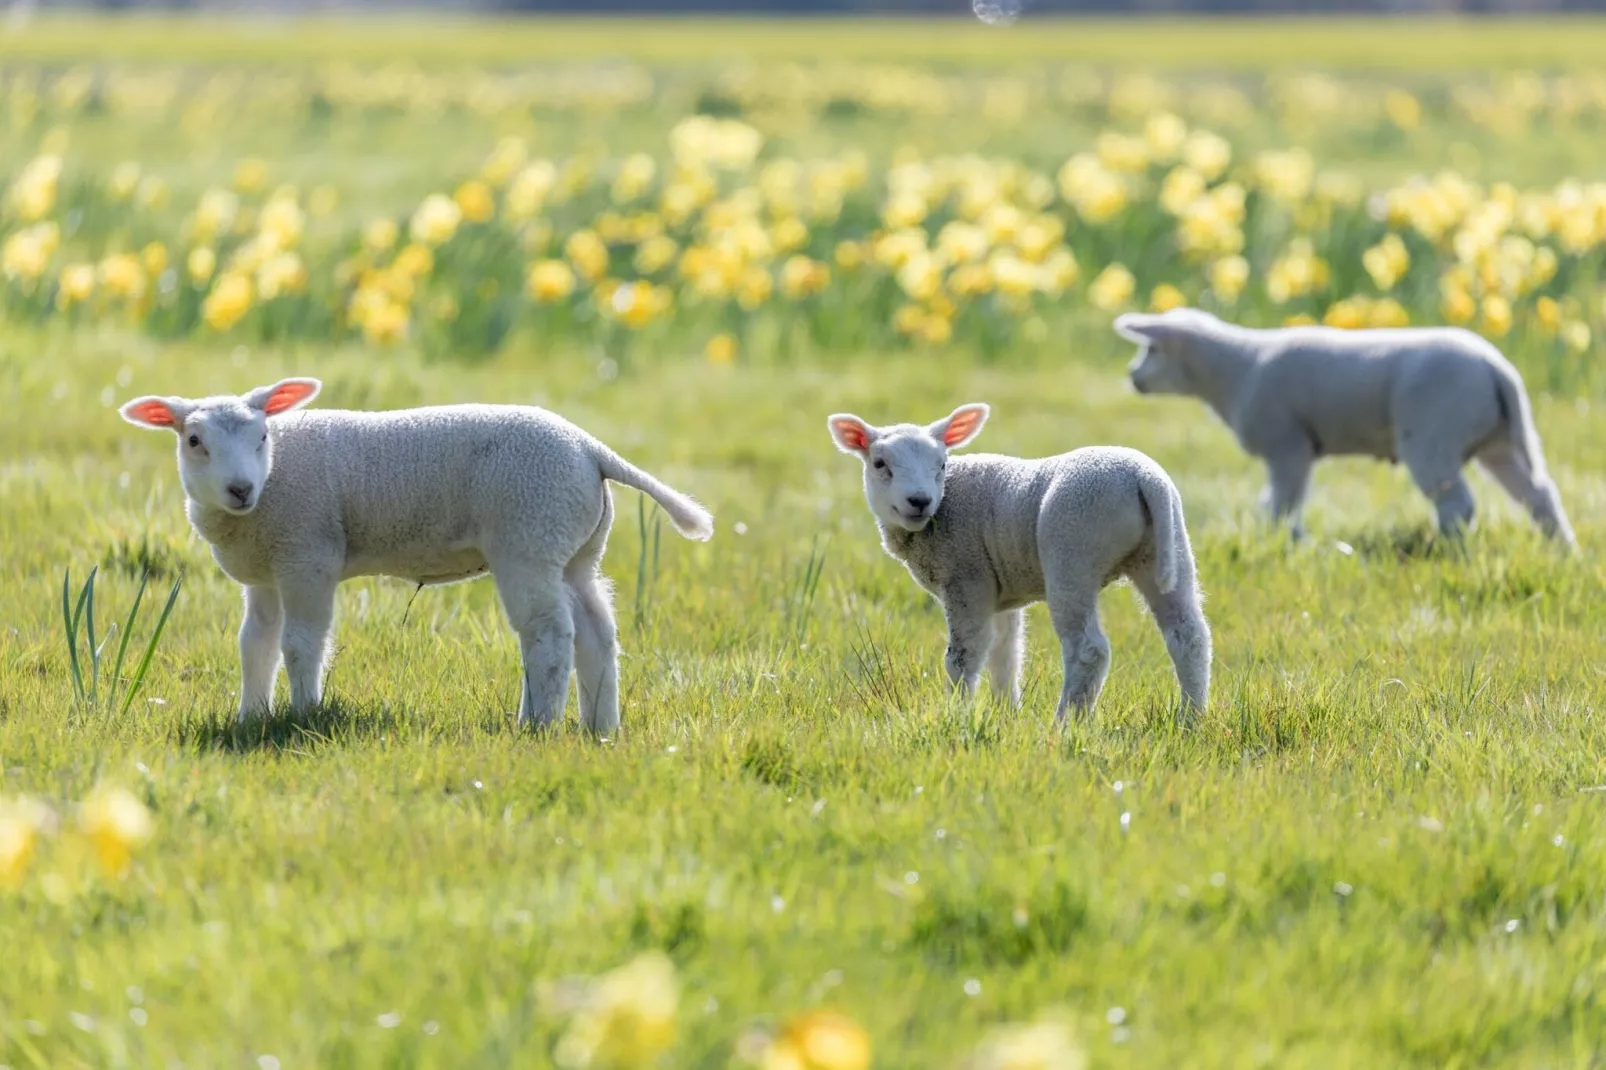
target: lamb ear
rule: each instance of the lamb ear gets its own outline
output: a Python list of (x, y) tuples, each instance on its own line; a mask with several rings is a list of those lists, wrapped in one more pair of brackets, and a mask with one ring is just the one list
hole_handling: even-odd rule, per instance
[(123, 419), (132, 424), (146, 429), (180, 431), (192, 406), (186, 398), (146, 396), (129, 401), (119, 408), (119, 412)]
[(1161, 322), (1158, 316), (1140, 313), (1126, 313), (1117, 317), (1113, 324), (1114, 330), (1125, 339), (1140, 344), (1156, 340), (1161, 333), (1160, 326)]
[(990, 412), (989, 406), (981, 403), (970, 403), (959, 407), (945, 419), (931, 425), (930, 430), (933, 436), (948, 449), (957, 449), (969, 444), (978, 435)]
[(880, 433), (878, 429), (853, 414), (840, 413), (828, 416), (828, 428), (832, 438), (838, 449), (843, 452), (861, 456), (869, 451), (870, 446)]
[(310, 378), (293, 378), (283, 380), (271, 386), (257, 388), (246, 395), (244, 399), (249, 406), (260, 410), (270, 417), (299, 408), (311, 401), (321, 389), (321, 381)]

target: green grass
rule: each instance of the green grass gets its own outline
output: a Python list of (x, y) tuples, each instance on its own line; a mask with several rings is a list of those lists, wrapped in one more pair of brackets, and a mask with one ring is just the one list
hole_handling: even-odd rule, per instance
[[(1306, 543), (1294, 547), (1257, 520), (1262, 472), (1198, 404), (1136, 397), (1121, 382), (1127, 347), (1096, 316), (1066, 313), (1051, 338), (981, 359), (959, 346), (891, 356), (850, 347), (794, 361), (755, 343), (732, 368), (695, 359), (700, 341), (631, 354), (519, 332), (496, 358), (474, 366), (346, 345), (238, 346), (239, 338), (166, 341), (112, 323), (8, 322), (0, 343), (0, 799), (45, 798), (65, 820), (98, 782), (127, 787), (153, 810), (156, 833), (122, 881), (85, 872), (71, 835), (46, 843), (16, 889), (0, 889), (0, 1067), (309, 1067), (549, 1066), (562, 1022), (543, 1011), (545, 982), (605, 970), (652, 946), (672, 955), (685, 988), (670, 1066), (724, 1067), (746, 1028), (822, 1004), (849, 1012), (870, 1031), (880, 1067), (953, 1067), (991, 1025), (1062, 1008), (1099, 1066), (1597, 1066), (1606, 1061), (1606, 569), (1606, 442), (1597, 377), (1529, 375), (1545, 447), (1584, 552), (1558, 556), (1479, 474), (1480, 526), (1462, 553), (1437, 545), (1425, 503), (1397, 468), (1335, 460), (1318, 468)], [(132, 157), (173, 184), (172, 223), (247, 153), (270, 161), (270, 183), (338, 184), (341, 227), (398, 210), (476, 166), (501, 132), (524, 135), (538, 153), (657, 151), (727, 58), (866, 58), (973, 73), (1028, 60), (1027, 79), (1061, 61), (1222, 72), (1262, 93), (1286, 63), (1343, 66), (1360, 92), (1421, 77), (1430, 118), (1411, 139), (1254, 113), (1243, 146), (1306, 144), (1325, 166), (1388, 177), (1443, 167), (1535, 184), (1595, 173), (1598, 116), (1492, 136), (1438, 107), (1452, 85), (1512, 66), (1564, 67), (1598, 58), (1603, 24), (1168, 24), (1034, 23), (1000, 34), (972, 24), (704, 23), (289, 23), (268, 37), (223, 22), (45, 20), (0, 39), (8, 70), (73, 60), (298, 67), (331, 59), (497, 66), (622, 55), (664, 77), (668, 95), (622, 111), (307, 113), (268, 102), (251, 122), (64, 112), (0, 120), (0, 154), (22, 161), (58, 126), (69, 134), (68, 170), (99, 174)], [(714, 508), (720, 529), (709, 545), (681, 541), (623, 489), (608, 557), (623, 642), (624, 732), (604, 745), (567, 730), (541, 739), (515, 729), (519, 656), (487, 582), (416, 592), (402, 582), (356, 581), (341, 590), (329, 710), (236, 727), (238, 595), (185, 522), (170, 440), (123, 425), (114, 404), (138, 393), (238, 391), (288, 373), (322, 377), (320, 405), (378, 408), (467, 400), (547, 404)], [(854, 463), (831, 448), (823, 416), (848, 409), (875, 421), (934, 418), (969, 399), (995, 407), (979, 448), (1030, 456), (1112, 441), (1145, 449), (1172, 472), (1184, 497), (1217, 644), (1213, 709), (1194, 727), (1174, 724), (1175, 682), (1161, 642), (1130, 591), (1110, 589), (1102, 603), (1115, 666), (1094, 718), (1054, 731), (1059, 654), (1041, 606), (1032, 611), (1024, 709), (947, 699), (940, 611), (879, 548)], [(778, 153), (982, 151), (1055, 166), (1111, 120), (1097, 109), (1046, 109), (1001, 127), (965, 96), (948, 115), (755, 116)], [(124, 613), (151, 574), (124, 677), (175, 578), (184, 584), (137, 698), (125, 717), (77, 701), (61, 618), (61, 576), (97, 568), (102, 621)], [(757, 340), (781, 331), (757, 314)]]
[[(1479, 480), (1485, 523), (1462, 556), (1433, 546), (1424, 504), (1393, 469), (1334, 461), (1320, 468), (1308, 544), (1292, 549), (1253, 520), (1259, 473), (1200, 408), (1128, 395), (1113, 340), (1076, 338), (1089, 359), (1017, 369), (865, 359), (841, 371), (709, 368), (676, 362), (601, 381), (582, 360), (461, 370), (354, 352), (255, 354), (245, 370), (199, 350), (142, 348), (124, 337), (51, 334), (7, 339), (0, 388), (32, 417), (0, 428), (0, 532), (10, 580), (0, 591), (0, 755), (5, 792), (33, 791), (63, 806), (103, 778), (129, 786), (154, 808), (158, 832), (127, 881), (51, 895), (52, 851), (4, 905), (0, 962), (0, 1063), (7, 1065), (243, 1065), (268, 1052), (287, 1065), (543, 1065), (559, 1024), (537, 1013), (536, 982), (609, 967), (643, 946), (669, 949), (687, 985), (673, 1065), (722, 1066), (743, 1024), (824, 1001), (862, 1019), (887, 1066), (943, 1066), (989, 1023), (1067, 1006), (1100, 1065), (1587, 1065), (1601, 1057), (1606, 837), (1600, 823), (1603, 579), (1594, 549), (1606, 535), (1605, 442), (1594, 414), (1566, 399), (1539, 399), (1538, 419), (1585, 554), (1559, 559)], [(401, 583), (355, 582), (342, 589), (330, 713), (239, 729), (232, 724), (238, 594), (187, 532), (168, 441), (123, 426), (100, 394), (127, 368), (134, 388), (224, 390), (310, 367), (328, 380), (325, 405), (482, 399), (549, 403), (711, 504), (721, 521), (712, 544), (665, 540), (649, 603), (637, 598), (640, 532), (626, 491), (609, 556), (624, 638), (625, 731), (613, 741), (532, 737), (513, 728), (518, 655), (486, 583), (423, 592), (402, 621), (412, 591)], [(1049, 726), (1058, 662), (1042, 608), (1033, 611), (1025, 709), (963, 708), (944, 699), (940, 613), (878, 547), (852, 462), (832, 450), (820, 418), (834, 408), (878, 419), (929, 418), (972, 396), (996, 406), (985, 446), (1026, 455), (1115, 440), (1147, 449), (1176, 475), (1198, 549), (1218, 651), (1213, 708), (1197, 727), (1179, 731), (1168, 712), (1176, 688), (1161, 644), (1128, 591), (1111, 589), (1102, 602), (1116, 662), (1097, 716), (1062, 735)], [(59, 569), (100, 564), (108, 605), (125, 605), (144, 566), (188, 579), (140, 701), (126, 718), (86, 714), (74, 705), (59, 629)], [(799, 598), (820, 545), (825, 561), (812, 604)], [(143, 1028), (129, 1021), (131, 986), (142, 992)], [(1127, 1012), (1124, 1040), (1104, 1019), (1115, 1005)]]

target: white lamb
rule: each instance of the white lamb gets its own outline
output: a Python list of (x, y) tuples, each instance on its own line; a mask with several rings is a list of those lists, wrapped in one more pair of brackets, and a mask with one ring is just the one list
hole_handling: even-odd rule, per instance
[(849, 413), (829, 416), (829, 430), (838, 448), (862, 460), (865, 494), (889, 555), (903, 562), (915, 580), (942, 603), (950, 633), (945, 665), (951, 681), (968, 695), (975, 693), (984, 659), (994, 692), (1019, 706), (1025, 605), (1046, 600), (1062, 648), (1064, 679), (1055, 722), (1063, 723), (1068, 709), (1090, 710), (1103, 687), (1111, 652), (1097, 615), (1099, 591), (1120, 576), (1129, 578), (1151, 608), (1173, 662), (1186, 704), (1201, 711), (1208, 699), (1211, 645), (1179, 494), (1163, 469), (1144, 454), (1121, 447), (1089, 447), (1037, 461), (982, 454), (948, 460), (948, 452), (974, 440), (990, 410), (970, 403), (930, 426), (904, 424), (878, 428)]
[(317, 410), (294, 413), (321, 389), (314, 379), (289, 379), (238, 397), (141, 397), (122, 406), (121, 415), (135, 425), (177, 432), (179, 469), (190, 520), (224, 571), (244, 587), (245, 615), (239, 637), (242, 669), (241, 720), (269, 711), (282, 649), (293, 709), (319, 705), (337, 584), (351, 577), (381, 574), (431, 586), (492, 574), (511, 624), (521, 640), (524, 672), (520, 723), (545, 727), (561, 717), (572, 666), (578, 664), (581, 720), (593, 733), (610, 734), (618, 724), (617, 645), (609, 585), (599, 569), (614, 511), (605, 479), (638, 488), (658, 502), (684, 536), (708, 539), (713, 517), (696, 503), (625, 461), (596, 439), (552, 413), (532, 407), (467, 405), (380, 412)]
[(1296, 537), (1302, 533), (1300, 515), (1314, 461), (1325, 455), (1367, 455), (1405, 464), (1417, 486), (1436, 504), (1440, 530), (1450, 536), (1470, 525), (1476, 507), (1461, 470), (1474, 457), (1533, 518), (1544, 533), (1572, 547), (1575, 538), (1549, 476), (1521, 376), (1493, 345), (1468, 330), (1441, 328), (1348, 330), (1308, 327), (1263, 330), (1238, 327), (1196, 309), (1177, 309), (1160, 315), (1128, 314), (1116, 318), (1115, 331), (1142, 347), (1130, 367), (1131, 382), (1142, 393), (1189, 395), (1204, 400), (1234, 433), (1245, 450), (1267, 462), (1270, 480), (1267, 502), (1276, 520), (1289, 522)]

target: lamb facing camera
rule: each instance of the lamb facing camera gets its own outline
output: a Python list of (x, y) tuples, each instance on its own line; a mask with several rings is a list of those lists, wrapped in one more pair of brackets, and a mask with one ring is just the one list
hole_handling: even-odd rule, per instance
[(1024, 643), (1024, 607), (1045, 600), (1062, 648), (1064, 679), (1055, 722), (1063, 723), (1069, 710), (1089, 711), (1097, 700), (1110, 666), (1110, 646), (1097, 617), (1099, 591), (1121, 576), (1130, 579), (1152, 611), (1172, 659), (1185, 703), (1195, 711), (1206, 708), (1212, 647), (1179, 495), (1163, 468), (1139, 451), (1116, 447), (1090, 447), (1035, 461), (994, 455), (948, 456), (974, 439), (988, 416), (988, 406), (970, 403), (931, 425), (900, 424), (878, 428), (849, 413), (829, 416), (828, 428), (838, 448), (862, 461), (866, 499), (880, 529), (884, 549), (943, 605), (950, 635), (945, 662), (950, 681), (967, 695), (975, 694), (984, 662), (994, 692), (1018, 707)]
[(1266, 501), (1274, 517), (1302, 535), (1300, 516), (1314, 462), (1325, 455), (1366, 455), (1404, 464), (1418, 487), (1435, 504), (1441, 533), (1455, 536), (1471, 525), (1476, 507), (1461, 470), (1473, 458), (1529, 513), (1543, 533), (1571, 548), (1576, 540), (1547, 469), (1522, 377), (1497, 348), (1476, 334), (1457, 328), (1344, 330), (1322, 327), (1250, 329), (1232, 325), (1197, 309), (1176, 309), (1159, 315), (1125, 314), (1114, 320), (1117, 333), (1141, 346), (1128, 371), (1138, 392), (1192, 396), (1204, 400), (1235, 434), (1244, 450), (1266, 461), (1270, 476)]
[(422, 585), (446, 584), (492, 574), (523, 653), (524, 675), (519, 715), (522, 724), (545, 726), (561, 717), (572, 668), (578, 667), (581, 720), (593, 733), (608, 734), (618, 726), (617, 643), (610, 588), (599, 567), (614, 514), (607, 480), (638, 488), (659, 503), (683, 536), (709, 539), (714, 521), (702, 507), (626, 461), (575, 425), (541, 409), (517, 406), (461, 405), (382, 412), (299, 410), (319, 392), (317, 379), (291, 379), (236, 397), (141, 397), (122, 406), (121, 415), (136, 426), (175, 432), (188, 517), (224, 571), (244, 588), (245, 615), (239, 638), (242, 670), (241, 720), (269, 711), (282, 652), (293, 709), (302, 710), (320, 704), (337, 585), (353, 576), (386, 575)]

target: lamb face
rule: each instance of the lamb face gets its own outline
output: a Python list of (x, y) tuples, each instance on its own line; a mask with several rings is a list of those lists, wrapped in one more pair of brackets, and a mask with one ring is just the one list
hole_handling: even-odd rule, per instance
[(1169, 328), (1168, 315), (1154, 316), (1128, 314), (1117, 318), (1115, 328), (1121, 335), (1139, 346), (1138, 352), (1128, 368), (1129, 379), (1138, 393), (1169, 395), (1193, 395), (1199, 392), (1187, 354), (1187, 346), (1180, 344), (1180, 333)]
[(202, 399), (143, 397), (125, 404), (120, 411), (125, 420), (143, 428), (174, 430), (178, 439), (178, 469), (186, 495), (203, 507), (241, 516), (254, 511), (272, 467), (272, 441), (267, 429), (267, 417), (295, 409), (311, 400), (320, 387), (316, 380), (288, 380), (241, 397), (218, 397)]
[(900, 424), (880, 429), (850, 414), (835, 414), (827, 421), (834, 441), (842, 451), (858, 456), (863, 463), (865, 497), (873, 515), (881, 525), (914, 533), (925, 529), (941, 505), (948, 451), (970, 442), (978, 433), (988, 414), (986, 405), (967, 405), (955, 410), (949, 417), (927, 426)]

